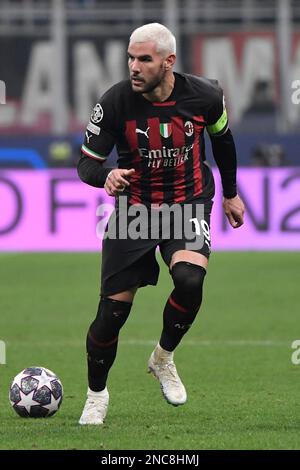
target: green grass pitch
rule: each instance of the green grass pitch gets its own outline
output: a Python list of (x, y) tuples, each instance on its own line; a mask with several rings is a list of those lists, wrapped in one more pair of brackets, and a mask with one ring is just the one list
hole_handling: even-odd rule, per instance
[[(85, 342), (86, 331), (95, 314), (98, 301), (98, 288), (100, 256), (94, 253), (2, 254), (0, 258), (0, 339), (6, 342), (7, 365), (0, 365), (0, 449), (146, 449), (198, 449), (300, 449), (300, 365), (292, 365), (292, 340), (300, 339), (299, 284), (300, 253), (216, 253), (212, 255), (206, 280), (203, 307), (196, 321), (175, 354), (177, 367), (188, 392), (188, 402), (182, 407), (173, 407), (165, 402), (161, 394), (158, 382), (145, 372), (147, 360), (160, 334), (162, 310), (172, 286), (166, 267), (162, 265), (158, 287), (143, 288), (138, 292), (130, 318), (121, 333), (117, 359), (109, 379), (110, 405), (106, 423), (101, 427), (80, 427), (77, 423), (85, 400), (86, 386)], [(15, 414), (8, 401), (9, 382), (20, 370), (33, 365), (40, 365), (54, 370), (64, 384), (64, 401), (58, 413), (53, 418), (32, 420), (21, 418)]]

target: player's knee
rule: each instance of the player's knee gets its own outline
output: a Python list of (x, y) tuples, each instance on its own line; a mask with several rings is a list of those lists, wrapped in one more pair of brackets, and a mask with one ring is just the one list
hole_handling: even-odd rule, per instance
[(187, 262), (182, 261), (174, 264), (171, 273), (173, 280), (176, 292), (180, 295), (186, 299), (186, 301), (194, 305), (200, 305), (202, 298), (203, 284), (206, 273), (206, 269), (201, 266), (197, 265)]
[(126, 321), (129, 315), (132, 305), (130, 302), (126, 302), (112, 299), (106, 297), (102, 297), (99, 303), (96, 319), (95, 319), (90, 328), (90, 333), (96, 341), (104, 342), (108, 342), (112, 340), (118, 336), (120, 330)]
[(171, 272), (175, 287), (186, 292), (196, 292), (203, 287), (204, 278), (206, 274), (206, 270), (201, 266), (187, 262), (181, 261), (174, 264)]
[(111, 295), (107, 297), (109, 299), (127, 302), (132, 303), (137, 290), (138, 290), (138, 286), (137, 286), (128, 290), (115, 294)]

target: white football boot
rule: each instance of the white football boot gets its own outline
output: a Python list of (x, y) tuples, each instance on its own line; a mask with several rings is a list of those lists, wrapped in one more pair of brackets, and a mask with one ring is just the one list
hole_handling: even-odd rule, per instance
[(80, 425), (102, 425), (105, 419), (107, 412), (109, 401), (109, 394), (107, 388), (100, 392), (94, 392), (88, 388), (87, 399), (81, 416), (79, 422)]
[(158, 344), (150, 356), (148, 363), (148, 372), (150, 373), (159, 380), (163, 395), (167, 402), (175, 406), (182, 405), (187, 401), (187, 394), (184, 386), (177, 372), (173, 359), (173, 352), (166, 351)]

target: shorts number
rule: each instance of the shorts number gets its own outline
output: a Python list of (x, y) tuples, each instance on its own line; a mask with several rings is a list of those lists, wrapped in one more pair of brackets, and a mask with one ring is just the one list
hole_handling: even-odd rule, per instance
[(194, 223), (195, 227), (195, 231), (196, 235), (201, 235), (201, 230), (202, 230), (204, 237), (204, 241), (207, 245), (210, 250), (210, 229), (208, 223), (203, 219), (200, 220), (200, 224), (197, 218), (193, 218), (188, 220), (193, 223)]

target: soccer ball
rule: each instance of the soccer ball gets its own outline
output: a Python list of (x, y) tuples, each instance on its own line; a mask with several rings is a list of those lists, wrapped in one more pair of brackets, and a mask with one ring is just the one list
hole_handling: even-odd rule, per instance
[(61, 382), (57, 376), (51, 371), (43, 367), (32, 367), (22, 370), (13, 380), (9, 392), (9, 400), (16, 413), (22, 417), (31, 417), (35, 418), (42, 417), (48, 417), (54, 415), (61, 405), (63, 397), (63, 387)]

